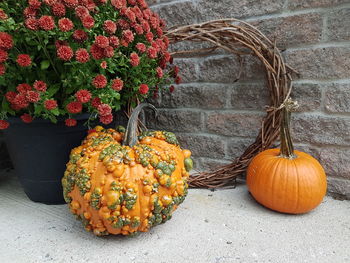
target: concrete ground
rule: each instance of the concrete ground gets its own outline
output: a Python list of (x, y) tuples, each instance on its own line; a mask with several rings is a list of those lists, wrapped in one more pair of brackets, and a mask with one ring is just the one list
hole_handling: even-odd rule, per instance
[(69, 212), (65, 205), (49, 206), (31, 202), (26, 197), (13, 174), (4, 172), (0, 177), (0, 263), (33, 262), (120, 262), (124, 263), (133, 262), (197, 262), (201, 263), (208, 262), (218, 263), (237, 262), (331, 262), (339, 263), (350, 262), (350, 201), (337, 201), (329, 197), (315, 210), (308, 214), (299, 216), (286, 215), (273, 212), (258, 205), (249, 195), (245, 186), (240, 186), (236, 189), (222, 190), (213, 192), (205, 190), (190, 190), (188, 197), (182, 206), (175, 212), (172, 220), (134, 238), (128, 238), (116, 236), (97, 237), (85, 231), (80, 223)]

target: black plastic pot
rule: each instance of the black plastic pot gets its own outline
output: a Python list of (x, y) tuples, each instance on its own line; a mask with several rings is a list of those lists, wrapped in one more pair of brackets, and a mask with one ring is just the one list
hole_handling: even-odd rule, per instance
[(11, 159), (20, 182), (28, 198), (35, 202), (39, 202), (47, 204), (61, 204), (65, 203), (63, 198), (61, 180), (66, 167), (65, 166), (68, 161), (71, 149), (79, 145), (87, 133), (88, 128), (84, 124), (88, 118), (88, 115), (81, 115), (75, 118), (79, 121), (76, 127), (69, 127), (65, 126), (64, 121), (60, 120), (56, 125), (47, 120), (39, 119), (34, 120), (31, 124), (24, 124), (19, 118), (9, 118), (10, 127), (4, 131), (5, 139), (9, 153)]
[(86, 134), (88, 128), (83, 125), (89, 116), (83, 115), (78, 118), (78, 125), (74, 127), (66, 127), (62, 119), (56, 125), (46, 120), (36, 119), (30, 124), (25, 124), (18, 118), (9, 118), (10, 127), (4, 131), (5, 139), (11, 160), (12, 160), (16, 173), (28, 198), (33, 201), (48, 204), (59, 204), (64, 203), (62, 191), (61, 179), (65, 170), (65, 165), (68, 160), (70, 150), (74, 147), (79, 145)]

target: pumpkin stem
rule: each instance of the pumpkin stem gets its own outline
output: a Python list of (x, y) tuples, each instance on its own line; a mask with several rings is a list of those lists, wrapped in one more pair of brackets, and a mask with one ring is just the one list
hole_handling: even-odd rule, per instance
[(290, 130), (291, 116), (291, 112), (296, 110), (294, 109), (298, 108), (298, 106), (297, 102), (291, 101), (293, 100), (289, 98), (285, 103), (284, 107), (282, 110), (282, 118), (280, 132), (280, 138), (281, 142), (280, 151), (280, 156), (284, 158), (292, 159), (296, 158), (296, 156), (294, 152), (294, 148)]
[(141, 103), (134, 109), (129, 119), (124, 137), (123, 144), (124, 146), (128, 146), (132, 147), (137, 144), (138, 138), (138, 133), (137, 135), (138, 128), (139, 113), (145, 108), (149, 108), (153, 110), (156, 114), (157, 113), (157, 109), (152, 104), (146, 103)]

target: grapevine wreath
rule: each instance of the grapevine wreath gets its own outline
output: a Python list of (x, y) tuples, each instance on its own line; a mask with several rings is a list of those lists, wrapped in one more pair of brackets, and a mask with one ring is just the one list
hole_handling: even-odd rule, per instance
[(261, 61), (266, 71), (267, 87), (269, 91), (271, 104), (267, 107), (267, 115), (264, 117), (260, 131), (254, 143), (245, 150), (241, 157), (234, 160), (229, 164), (219, 168), (216, 170), (193, 175), (188, 182), (191, 187), (206, 188), (216, 188), (234, 185), (238, 176), (245, 172), (250, 162), (254, 156), (270, 147), (279, 136), (280, 123), (282, 116), (281, 111), (290, 96), (292, 87), (291, 83), (292, 79), (291, 74), (295, 71), (285, 63), (280, 52), (275, 43), (270, 40), (260, 31), (248, 23), (235, 19), (222, 19), (201, 23), (171, 28), (166, 34), (172, 44), (183, 41), (202, 42), (207, 42), (211, 44), (211, 47), (184, 51), (176, 51), (172, 55), (207, 53), (213, 52), (218, 49), (222, 49), (230, 53), (237, 55), (240, 60), (242, 55), (254, 55)]

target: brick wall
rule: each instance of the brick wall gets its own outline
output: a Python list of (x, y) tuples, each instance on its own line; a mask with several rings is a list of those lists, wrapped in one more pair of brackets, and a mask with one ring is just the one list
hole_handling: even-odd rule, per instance
[[(151, 1), (153, 8), (167, 21), (169, 26), (201, 22), (213, 19), (233, 17), (245, 20), (255, 25), (271, 38), (277, 40), (278, 47), (282, 49), (287, 62), (301, 73), (299, 78), (294, 80), (294, 88), (293, 97), (302, 105), (293, 118), (293, 133), (297, 148), (310, 153), (322, 162), (328, 175), (330, 192), (350, 198), (350, 21), (350, 0), (263, 0), (259, 1), (247, 0), (159, 0)], [(195, 157), (198, 171), (227, 163), (234, 158), (240, 156), (246, 147), (253, 142), (259, 128), (265, 105), (269, 103), (267, 91), (264, 85), (264, 72), (259, 62), (254, 57), (245, 57), (244, 73), (238, 82), (234, 82), (240, 65), (235, 57), (219, 52), (208, 57), (182, 57), (175, 60), (180, 67), (185, 82), (171, 95), (163, 93), (158, 100), (153, 102), (160, 108), (160, 115), (158, 119), (149, 118), (148, 125), (154, 128), (175, 131), (184, 147), (191, 149)], [(192, 43), (180, 43), (173, 46), (173, 50), (194, 48)]]

